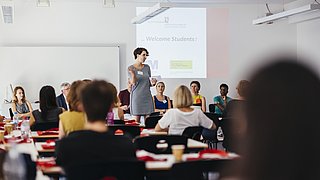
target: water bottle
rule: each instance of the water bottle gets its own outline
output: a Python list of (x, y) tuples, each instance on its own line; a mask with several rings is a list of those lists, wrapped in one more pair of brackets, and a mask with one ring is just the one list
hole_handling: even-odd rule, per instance
[(224, 135), (221, 127), (219, 126), (217, 130), (217, 138), (219, 141), (223, 141), (224, 137)]
[(14, 112), (13, 121), (13, 129), (17, 129), (19, 121), (18, 112)]
[(112, 112), (108, 112), (107, 117), (107, 124), (109, 125), (113, 125), (114, 123), (114, 113)]
[(29, 120), (23, 120), (21, 124), (21, 129), (20, 127), (21, 131), (21, 135), (22, 139), (29, 141), (30, 137), (29, 134), (30, 136), (30, 127)]
[(27, 175), (26, 168), (26, 163), (24, 159), (22, 154), (18, 152), (18, 151), (15, 144), (11, 144), (11, 147), (8, 153), (6, 154), (3, 165), (3, 169), (4, 179), (7, 180), (22, 180), (26, 179), (26, 173)]

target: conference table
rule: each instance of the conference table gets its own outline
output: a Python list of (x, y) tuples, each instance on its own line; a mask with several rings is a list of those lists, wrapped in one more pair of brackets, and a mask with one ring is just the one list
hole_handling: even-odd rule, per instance
[[(57, 139), (59, 135), (54, 133), (52, 134), (41, 134), (41, 132), (33, 131), (31, 133), (31, 139), (30, 143), (21, 143), (16, 146), (19, 150), (19, 152), (30, 154), (33, 161), (37, 162), (42, 161), (48, 161), (46, 160), (52, 161), (52, 157), (54, 154), (55, 149), (54, 148), (55, 144), (53, 139)], [(174, 163), (174, 158), (172, 154), (159, 154), (155, 155), (151, 155), (156, 159), (167, 159), (164, 161), (160, 161), (146, 162), (146, 167), (147, 171), (169, 170)], [(57, 166), (51, 167), (41, 167), (41, 173), (52, 177), (56, 177), (60, 176), (64, 174), (62, 168)], [(188, 139), (187, 144), (188, 149), (204, 149), (208, 148), (208, 145), (204, 143), (192, 139)], [(161, 135), (168, 134), (165, 132), (155, 132), (152, 128), (147, 130), (143, 130), (141, 134), (142, 136), (149, 135)], [(183, 154), (183, 159), (185, 160), (191, 157), (196, 157), (198, 153)], [(20, 131), (17, 130), (12, 133), (17, 137), (21, 135)], [(143, 156), (143, 150), (139, 150), (137, 153), (137, 158), (141, 157), (141, 153)], [(6, 149), (5, 144), (0, 144), (0, 148)], [(37, 139), (44, 140), (44, 142), (38, 142)], [(48, 154), (45, 158), (42, 154)], [(45, 148), (49, 145), (54, 147)]]
[(34, 139), (57, 139), (59, 138), (58, 131), (57, 133), (47, 134), (43, 134), (41, 135), (37, 132), (39, 131), (32, 131), (31, 133), (31, 137)]

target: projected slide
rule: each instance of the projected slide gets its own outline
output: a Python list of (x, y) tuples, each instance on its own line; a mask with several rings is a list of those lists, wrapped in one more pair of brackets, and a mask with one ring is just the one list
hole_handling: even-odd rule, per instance
[[(152, 69), (152, 76), (161, 76), (161, 78), (206, 78), (206, 8), (172, 8), (148, 20), (141, 24), (136, 25), (136, 32), (137, 34), (136, 39), (138, 47), (145, 47), (149, 52), (149, 56), (146, 63), (149, 64)], [(137, 7), (137, 15), (148, 8)]]

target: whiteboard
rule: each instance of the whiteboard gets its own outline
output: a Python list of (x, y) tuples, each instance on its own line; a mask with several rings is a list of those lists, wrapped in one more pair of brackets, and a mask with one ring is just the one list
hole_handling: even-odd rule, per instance
[(62, 47), (58, 46), (54, 47), (50, 46), (51, 47), (0, 47), (0, 65), (1, 69), (0, 74), (0, 99), (2, 103), (6, 99), (11, 100), (10, 83), (14, 86), (20, 85), (24, 87), (27, 99), (32, 102), (37, 101), (39, 96), (39, 91), (43, 85), (50, 85), (55, 88), (57, 95), (60, 94), (60, 84), (63, 82), (69, 82), (71, 83), (76, 80), (89, 79), (104, 79), (114, 84), (119, 89), (120, 80), (119, 53), (119, 47)]

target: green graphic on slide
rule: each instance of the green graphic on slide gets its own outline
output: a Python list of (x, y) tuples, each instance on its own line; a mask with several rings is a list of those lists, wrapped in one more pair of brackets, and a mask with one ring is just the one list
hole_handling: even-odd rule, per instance
[(175, 69), (188, 70), (192, 70), (192, 60), (171, 60), (170, 63), (170, 69)]

